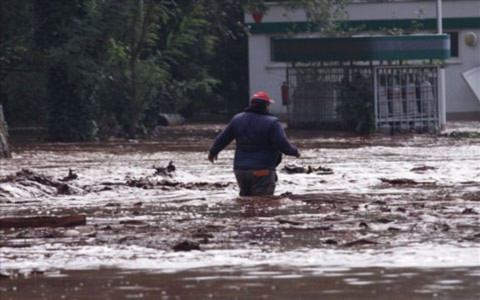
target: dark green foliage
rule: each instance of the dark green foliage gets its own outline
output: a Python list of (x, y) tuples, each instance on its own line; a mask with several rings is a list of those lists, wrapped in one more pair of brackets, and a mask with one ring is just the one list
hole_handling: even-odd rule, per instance
[[(248, 61), (247, 45), (248, 31), (244, 23), (244, 9), (262, 11), (267, 8), (264, 0), (228, 0), (222, 1), (200, 0), (68, 0), (1, 0), (0, 5), (0, 104), (4, 105), (6, 118), (14, 123), (43, 125), (47, 128), (49, 137), (54, 140), (73, 141), (84, 141), (112, 135), (133, 137), (147, 132), (158, 124), (160, 113), (180, 112), (188, 117), (201, 110), (217, 113), (235, 113), (248, 104)], [(291, 8), (305, 7), (310, 13), (322, 7), (332, 8), (331, 3), (342, 3), (347, 0), (298, 0), (294, 1), (281, 1)]]
[(67, 74), (62, 66), (50, 68), (48, 79), (48, 87), (50, 98), (49, 120), (48, 125), (49, 138), (53, 140), (70, 141), (88, 141), (95, 138), (97, 129), (92, 117), (92, 111), (93, 99), (84, 93), (77, 91), (77, 86), (73, 83), (69, 83)]
[(351, 76), (347, 76), (342, 80), (340, 88), (340, 104), (337, 108), (337, 112), (344, 122), (347, 129), (361, 133), (368, 133), (374, 131), (375, 127), (375, 123), (373, 97), (372, 93), (371, 80), (367, 77), (359, 72), (354, 72)]
[(94, 139), (96, 134), (96, 129), (92, 111), (96, 89), (96, 73), (97, 65), (95, 61), (95, 45), (92, 39), (95, 35), (95, 27), (91, 24), (93, 0), (77, 0), (66, 3), (61, 0), (49, 1), (47, 6), (44, 1), (36, 0), (35, 7), (36, 17), (43, 21), (43, 26), (39, 27), (36, 33), (37, 47), (45, 53), (49, 64), (47, 74), (47, 95), (49, 107), (48, 114), (48, 127), (49, 139), (65, 141), (86, 141)]

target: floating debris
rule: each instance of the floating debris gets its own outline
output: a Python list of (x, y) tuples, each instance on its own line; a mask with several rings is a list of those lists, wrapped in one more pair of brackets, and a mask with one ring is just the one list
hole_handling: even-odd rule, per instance
[(463, 210), (462, 213), (464, 215), (468, 214), (469, 215), (477, 215), (478, 213), (472, 208), (467, 208)]
[(125, 220), (118, 222), (123, 225), (127, 225), (140, 226), (148, 226), (148, 224), (142, 221), (138, 220)]
[(9, 175), (0, 179), (0, 183), (17, 183), (28, 186), (31, 182), (35, 182), (41, 185), (56, 188), (56, 193), (59, 195), (68, 195), (77, 194), (81, 192), (81, 190), (72, 187), (62, 182), (56, 181), (50, 177), (37, 173), (28, 169), (23, 169), (13, 175)]
[(377, 223), (381, 223), (386, 224), (393, 222), (393, 220), (386, 218), (380, 218), (375, 220)]
[(188, 251), (197, 250), (201, 250), (200, 246), (198, 243), (191, 241), (186, 240), (176, 245), (172, 247), (172, 249), (177, 252), (182, 251)]
[(310, 165), (306, 167), (293, 164), (286, 164), (282, 170), (283, 170), (288, 174), (303, 174), (301, 173), (309, 174), (314, 173), (314, 172), (319, 175), (329, 175), (334, 173), (332, 169), (331, 168), (327, 168), (320, 166), (315, 168), (315, 167), (310, 166)]
[(74, 180), (78, 178), (78, 175), (71, 169), (69, 169), (69, 172), (67, 176), (59, 180), (64, 182)]
[(438, 169), (436, 167), (428, 166), (419, 166), (421, 167), (416, 167), (411, 169), (410, 171), (415, 172), (424, 172), (430, 170), (434, 170)]
[(421, 184), (411, 179), (399, 178), (401, 179), (394, 179), (378, 178), (384, 183), (388, 183), (394, 185), (416, 185)]
[(332, 239), (327, 239), (323, 241), (324, 244), (329, 245), (338, 245), (338, 242), (336, 240)]
[(176, 171), (176, 167), (173, 163), (173, 161), (170, 161), (168, 165), (165, 167), (159, 167), (153, 166), (153, 167), (155, 170), (154, 176), (171, 176), (174, 171)]
[(281, 224), (299, 225), (303, 225), (305, 223), (294, 221), (292, 221), (284, 219), (277, 219), (277, 222)]
[(70, 215), (68, 216), (63, 216), (59, 217), (51, 216), (25, 217), (18, 217), (6, 218), (0, 219), (0, 229), (16, 228), (37, 227), (64, 227), (84, 225), (86, 224), (86, 215)]
[(461, 138), (470, 139), (480, 139), (480, 132), (476, 131), (451, 131), (453, 132), (444, 133), (439, 135), (440, 137), (444, 137), (458, 139), (463, 139)]
[(378, 244), (377, 242), (366, 239), (360, 239), (345, 243), (343, 246), (348, 247), (360, 246), (369, 245), (373, 245)]

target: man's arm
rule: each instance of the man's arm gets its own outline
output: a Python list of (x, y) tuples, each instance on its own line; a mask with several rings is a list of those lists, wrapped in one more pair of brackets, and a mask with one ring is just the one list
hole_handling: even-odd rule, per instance
[(273, 124), (271, 129), (270, 132), (270, 139), (275, 149), (286, 155), (300, 157), (300, 154), (297, 148), (290, 143), (287, 138), (285, 132), (280, 123), (278, 121)]
[(209, 155), (208, 158), (212, 163), (216, 160), (219, 153), (220, 152), (234, 139), (232, 120), (227, 126), (216, 138), (212, 146), (209, 151)]

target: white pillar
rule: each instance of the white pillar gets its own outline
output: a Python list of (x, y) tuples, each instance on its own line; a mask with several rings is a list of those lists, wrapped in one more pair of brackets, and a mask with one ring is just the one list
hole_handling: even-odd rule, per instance
[[(441, 67), (439, 71), (438, 86), (438, 102), (439, 120), (440, 130), (444, 130), (446, 125), (446, 101), (445, 78), (445, 68)], [(438, 34), (443, 34), (443, 29), (442, 0), (437, 0), (437, 28)]]

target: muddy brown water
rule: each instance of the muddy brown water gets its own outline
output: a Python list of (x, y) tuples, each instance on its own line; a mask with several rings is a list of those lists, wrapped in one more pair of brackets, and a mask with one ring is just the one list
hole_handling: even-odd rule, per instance
[[(170, 127), (159, 130), (159, 141), (118, 141), (87, 143), (37, 143), (12, 139), (13, 160), (0, 161), (0, 218), (50, 216), (86, 215), (87, 225), (72, 227), (10, 228), (0, 230), (0, 294), (2, 299), (53, 299), (97, 298), (224, 299), (477, 299), (479, 295), (480, 255), (480, 141), (476, 139), (457, 139), (425, 135), (367, 136), (309, 131), (287, 131), (293, 142), (301, 147), (302, 159), (285, 158), (279, 169), (278, 185), (275, 197), (239, 198), (232, 170), (233, 146), (222, 152), (217, 163), (212, 166), (206, 159), (206, 151), (223, 124)], [(291, 174), (281, 170), (288, 163), (294, 163), (307, 169), (332, 171)], [(479, 123), (452, 123), (453, 130), (479, 130)], [(174, 172), (163, 171), (171, 160), (175, 166)], [(200, 250), (189, 252), (178, 251), (190, 248)]]
[(478, 299), (480, 295), (478, 280), (480, 269), (466, 268), (444, 269), (407, 269), (360, 268), (352, 270), (334, 269), (313, 275), (293, 269), (262, 267), (241, 270), (209, 269), (194, 270), (172, 273), (161, 273), (132, 270), (104, 269), (84, 271), (59, 271), (42, 274), (34, 274), (25, 279), (0, 280), (0, 289), (3, 299), (157, 299), (465, 299)]

